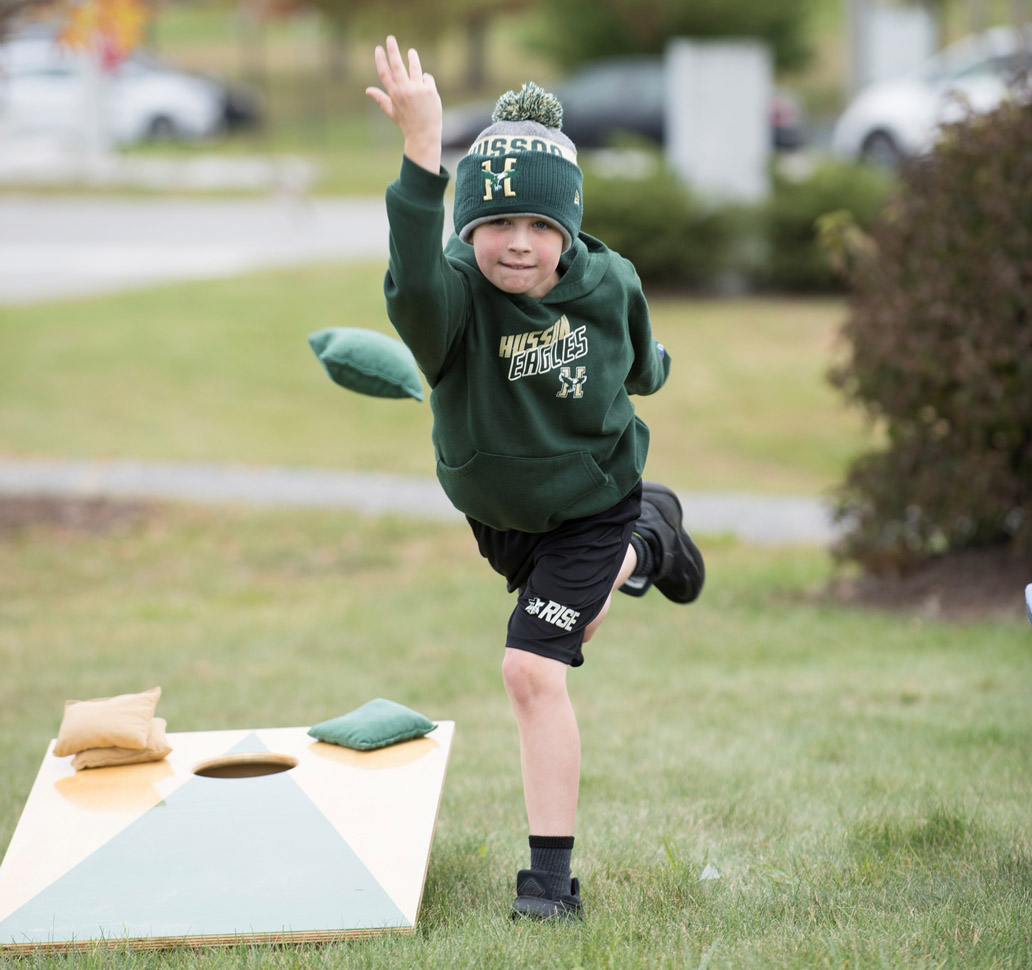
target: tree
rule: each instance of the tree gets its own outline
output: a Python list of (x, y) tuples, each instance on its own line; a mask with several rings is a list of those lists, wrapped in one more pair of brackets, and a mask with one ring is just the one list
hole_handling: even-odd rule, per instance
[(0, 41), (4, 40), (10, 33), (23, 16), (37, 9), (47, 6), (47, 0), (0, 0)]
[(499, 13), (526, 12), (536, 5), (535, 0), (450, 0), (451, 17), (464, 26), (467, 44), (467, 54), (465, 84), (468, 89), (479, 91), (488, 81), (487, 59), (487, 34), (491, 22)]
[(7, 35), (25, 16), (46, 13), (57, 19), (62, 25), (62, 40), (72, 47), (96, 49), (102, 58), (109, 63), (119, 60), (139, 44), (149, 13), (143, 0), (0, 0), (0, 39)]
[(679, 36), (704, 38), (737, 37), (761, 38), (770, 44), (778, 69), (802, 66), (809, 56), (805, 38), (805, 25), (812, 0), (694, 0), (690, 4), (679, 0), (551, 0), (542, 10), (544, 24), (538, 44), (568, 65), (600, 57), (634, 54), (657, 54), (662, 52), (670, 38)]
[(838, 494), (838, 517), (849, 529), (838, 552), (874, 573), (903, 569), (940, 554), (987, 546), (1005, 546), (1032, 564), (1032, 89), (1025, 88), (995, 111), (949, 126), (932, 156), (904, 167), (900, 191), (867, 238), (847, 224), (838, 226), (856, 245), (837, 248), (855, 254), (847, 270), (853, 290), (849, 317), (842, 331), (848, 357), (832, 374), (832, 382), (886, 430), (886, 447), (854, 461)]

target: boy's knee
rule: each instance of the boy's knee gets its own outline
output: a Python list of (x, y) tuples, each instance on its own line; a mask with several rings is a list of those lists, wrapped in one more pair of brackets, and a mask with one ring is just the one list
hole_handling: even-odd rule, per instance
[(524, 706), (551, 695), (566, 693), (566, 664), (522, 650), (510, 647), (506, 648), (502, 664), (502, 673), (504, 685), (512, 703), (518, 706)]

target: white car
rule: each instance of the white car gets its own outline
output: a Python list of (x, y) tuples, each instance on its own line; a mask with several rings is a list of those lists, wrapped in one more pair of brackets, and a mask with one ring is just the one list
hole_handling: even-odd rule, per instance
[(47, 37), (25, 37), (0, 45), (0, 122), (10, 134), (82, 136), (92, 124), (120, 145), (152, 138), (204, 138), (218, 133), (226, 123), (227, 93), (224, 86), (213, 80), (172, 69), (141, 54), (134, 54), (109, 71), (95, 69), (86, 54), (68, 50)]
[(978, 113), (990, 111), (1010, 95), (1012, 82), (1019, 72), (1032, 66), (1032, 28), (1023, 35), (1009, 28), (994, 28), (982, 34), (969, 36), (944, 49), (907, 75), (874, 83), (862, 89), (835, 123), (830, 150), (840, 157), (891, 166), (898, 165), (904, 158), (926, 153), (933, 147), (942, 125), (963, 118), (969, 110)]

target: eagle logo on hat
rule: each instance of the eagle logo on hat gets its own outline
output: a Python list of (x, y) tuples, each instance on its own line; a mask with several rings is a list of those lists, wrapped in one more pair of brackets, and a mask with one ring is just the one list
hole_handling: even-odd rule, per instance
[(489, 184), (492, 188), (502, 188), (506, 180), (514, 178), (519, 173), (516, 165), (504, 171), (496, 173), (491, 171), (485, 171), (484, 176), (485, 182)]

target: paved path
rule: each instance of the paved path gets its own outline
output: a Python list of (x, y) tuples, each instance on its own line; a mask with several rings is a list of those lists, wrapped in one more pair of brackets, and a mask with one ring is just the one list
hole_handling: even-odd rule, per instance
[[(449, 503), (435, 480), (375, 473), (349, 472), (317, 469), (123, 461), (33, 461), (0, 459), (0, 496), (34, 495), (150, 499), (346, 508), (366, 514), (396, 514), (439, 520), (461, 520), (461, 516)], [(701, 535), (729, 535), (760, 544), (827, 544), (835, 535), (828, 509), (812, 498), (681, 492), (680, 497), (689, 529)]]
[(215, 199), (211, 200), (0, 196), (0, 305), (13, 305), (182, 280), (226, 277), (265, 267), (339, 260), (386, 260), (388, 231), (383, 199), (308, 200), (288, 196), (253, 199)]

